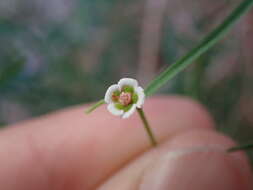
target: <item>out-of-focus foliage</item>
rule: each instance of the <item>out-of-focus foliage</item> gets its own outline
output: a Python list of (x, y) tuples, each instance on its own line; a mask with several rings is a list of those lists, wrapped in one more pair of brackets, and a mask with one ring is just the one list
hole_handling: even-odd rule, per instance
[(42, 0), (34, 2), (29, 0), (24, 1), (20, 1), (11, 0), (12, 4), (5, 1), (0, 3), (0, 36), (0, 119), (1, 123), (6, 124), (41, 114), (70, 105), (91, 101), (103, 96), (104, 90), (111, 82), (117, 80), (123, 74), (131, 74), (135, 67), (135, 60), (137, 49), (137, 21), (132, 19), (138, 12), (136, 11), (127, 17), (121, 15), (122, 18), (114, 18), (115, 11), (123, 15), (118, 8), (126, 11), (128, 7), (122, 7), (131, 3), (130, 1), (123, 4), (115, 1), (108, 1), (104, 2), (87, 0), (73, 1), (68, 4), (63, 0), (46, 1)]
[[(160, 30), (155, 31), (154, 36), (160, 35), (160, 41), (157, 55), (157, 61), (153, 63), (152, 73), (145, 73), (140, 75), (140, 71), (150, 67), (148, 60), (146, 65), (139, 64), (141, 48), (153, 46), (151, 38), (145, 38), (145, 33), (150, 31), (143, 30), (143, 26), (156, 26), (157, 23), (149, 23), (159, 10), (155, 10), (159, 3), (163, 3), (167, 0), (157, 0), (156, 5), (146, 10), (148, 1), (143, 0), (139, 1), (128, 0), (124, 1), (109, 0), (105, 1), (91, 0), (75, 0), (71, 1), (61, 0), (5, 0), (0, 2), (0, 126), (26, 119), (68, 106), (100, 99), (108, 85), (125, 76), (135, 77), (141, 80), (153, 76), (172, 63), (199, 42), (201, 38), (215, 27), (240, 1), (234, 0), (210, 1), (206, 0), (198, 1), (188, 0), (166, 2), (166, 8), (162, 14), (162, 20)], [(252, 99), (253, 61), (253, 56), (251, 52), (253, 48), (253, 16), (252, 12), (242, 19), (225, 39), (201, 57), (195, 64), (179, 75), (165, 88), (160, 92), (186, 95), (196, 99), (206, 106), (213, 115), (217, 122), (218, 129), (230, 135), (240, 142), (253, 141), (253, 103)]]

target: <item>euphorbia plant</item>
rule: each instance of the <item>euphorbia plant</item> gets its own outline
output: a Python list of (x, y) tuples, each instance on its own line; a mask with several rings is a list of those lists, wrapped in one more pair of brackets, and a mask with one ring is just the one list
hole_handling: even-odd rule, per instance
[[(112, 114), (120, 116), (123, 118), (127, 118), (137, 109), (140, 116), (153, 146), (157, 144), (154, 136), (143, 111), (142, 106), (144, 103), (144, 98), (153, 94), (161, 87), (167, 83), (171, 79), (193, 62), (209, 49), (213, 46), (226, 34), (239, 18), (247, 12), (253, 5), (253, 0), (243, 0), (238, 7), (234, 9), (230, 15), (217, 27), (211, 32), (194, 48), (187, 53), (177, 61), (160, 74), (153, 80), (149, 84), (144, 90), (138, 86), (138, 82), (134, 79), (126, 78), (121, 79), (117, 85), (113, 85), (109, 87), (103, 100), (101, 100), (88, 109), (86, 113), (90, 113), (98, 107), (103, 104), (108, 103), (108, 109)], [(244, 145), (242, 146), (229, 148), (228, 152), (252, 148), (253, 144)]]

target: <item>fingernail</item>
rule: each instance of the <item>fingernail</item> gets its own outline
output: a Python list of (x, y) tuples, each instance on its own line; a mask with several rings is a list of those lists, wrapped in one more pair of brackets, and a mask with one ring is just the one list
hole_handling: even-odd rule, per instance
[(223, 190), (227, 189), (232, 190), (246, 190), (251, 189), (251, 182), (246, 182), (243, 178), (242, 172), (237, 166), (241, 164), (234, 163), (238, 161), (234, 159), (228, 154), (222, 150), (216, 149), (218, 150), (203, 148), (197, 148), (199, 149), (185, 150), (180, 150), (169, 152), (164, 155), (159, 159), (148, 169), (146, 171), (141, 181), (140, 190), (165, 190), (169, 189), (178, 190), (183, 190), (187, 189), (192, 190), (214, 190)]

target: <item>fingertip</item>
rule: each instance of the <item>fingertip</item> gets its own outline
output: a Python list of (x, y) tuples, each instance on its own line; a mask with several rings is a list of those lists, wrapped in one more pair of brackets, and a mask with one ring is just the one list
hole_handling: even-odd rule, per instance
[(169, 140), (157, 149), (147, 152), (118, 172), (101, 186), (100, 190), (115, 189), (139, 189), (160, 190), (169, 189), (180, 190), (185, 189), (204, 190), (222, 190), (226, 189), (233, 190), (252, 190), (252, 175), (247, 158), (242, 152), (230, 154), (224, 151), (229, 147), (235, 143), (229, 138), (214, 131), (194, 130)]
[(231, 159), (235, 160), (234, 164), (239, 170), (243, 170), (242, 174), (245, 174), (245, 176), (241, 178), (247, 181), (251, 181), (253, 177), (251, 169), (249, 164), (249, 160), (247, 156), (244, 151), (239, 151), (231, 153), (227, 152), (227, 150), (231, 147), (235, 146), (236, 144), (231, 138), (215, 131), (197, 130), (193, 130), (179, 135), (174, 138), (168, 143), (168, 147), (173, 150), (174, 149), (197, 149), (212, 150), (216, 151), (225, 152)]
[(252, 174), (247, 157), (243, 152), (239, 152), (231, 154), (227, 152), (227, 149), (235, 144), (231, 139), (214, 131), (210, 131), (197, 129), (193, 129), (177, 136), (170, 140), (164, 145), (168, 152), (164, 154), (146, 171), (141, 184), (141, 189), (146, 189), (148, 186), (150, 190), (171, 189), (177, 190), (186, 189), (203, 190), (201, 189), (211, 190), (215, 189), (220, 190), (226, 189), (235, 190), (251, 190), (253, 187), (252, 178)]
[(241, 161), (236, 161), (224, 152), (211, 150), (194, 150), (188, 149), (186, 150), (181, 150), (170, 152), (163, 156), (151, 169), (146, 171), (146, 175), (144, 175), (140, 188), (142, 190), (146, 189), (153, 190), (161, 190), (168, 189), (181, 190), (185, 189), (204, 190), (214, 190), (212, 189), (221, 190), (227, 189), (232, 190), (242, 190), (240, 189), (248, 190), (252, 189), (252, 181), (245, 181), (246, 174), (243, 174), (242, 171), (235, 168), (236, 163)]

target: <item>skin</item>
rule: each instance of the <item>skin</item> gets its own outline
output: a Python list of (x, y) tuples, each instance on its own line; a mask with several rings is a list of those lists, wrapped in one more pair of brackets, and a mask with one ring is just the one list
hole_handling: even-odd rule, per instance
[(246, 157), (242, 151), (230, 154), (226, 153), (225, 149), (234, 145), (233, 141), (215, 131), (213, 122), (208, 113), (198, 104), (186, 98), (161, 96), (147, 99), (144, 109), (159, 143), (158, 147), (152, 148), (140, 121), (137, 112), (127, 120), (123, 120), (110, 114), (103, 105), (88, 116), (84, 114), (85, 106), (79, 106), (67, 109), (25, 122), (16, 124), (5, 129), (0, 132), (0, 178), (1, 190), (88, 190), (92, 189), (109, 190), (119, 189), (124, 190), (157, 190), (164, 189), (183, 190), (187, 189), (198, 190), (202, 189), (209, 190), (222, 190), (226, 189), (235, 190), (242, 190), (252, 189), (252, 174)]

